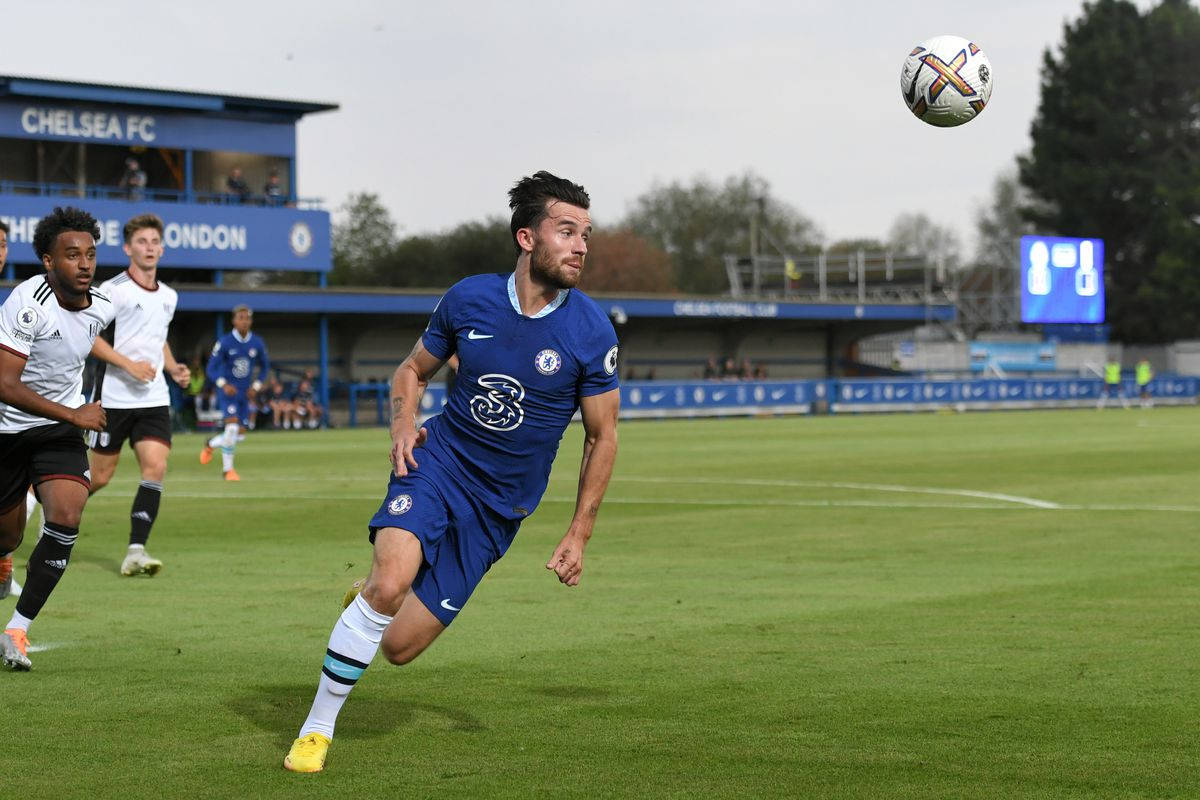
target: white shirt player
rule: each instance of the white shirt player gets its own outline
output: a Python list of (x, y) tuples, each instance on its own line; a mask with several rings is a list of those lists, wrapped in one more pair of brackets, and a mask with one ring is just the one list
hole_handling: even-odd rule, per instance
[(164, 358), (163, 349), (177, 303), (177, 292), (160, 281), (153, 290), (142, 287), (128, 270), (101, 284), (100, 289), (111, 297), (116, 315), (115, 334), (113, 349), (132, 360), (150, 362), (156, 369), (155, 378), (149, 382), (140, 381), (124, 370), (109, 364), (106, 369), (99, 399), (104, 408), (145, 408), (168, 406), (170, 401), (168, 389), (163, 370)]
[[(0, 307), (0, 347), (26, 359), (20, 379), (29, 389), (49, 400), (71, 408), (83, 406), (82, 383), (83, 366), (97, 336), (114, 318), (112, 302), (106, 293), (95, 288), (89, 290), (91, 305), (85, 309), (73, 310), (62, 308), (45, 275), (38, 275), (19, 284)], [(56, 421), (37, 416), (0, 402), (0, 433), (10, 433), (55, 423)]]

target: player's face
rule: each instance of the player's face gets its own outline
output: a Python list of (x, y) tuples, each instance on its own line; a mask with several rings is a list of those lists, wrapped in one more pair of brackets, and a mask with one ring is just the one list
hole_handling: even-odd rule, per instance
[(79, 296), (85, 295), (91, 286), (95, 275), (96, 263), (96, 245), (91, 233), (75, 231), (66, 231), (58, 235), (49, 254), (43, 257), (43, 262), (51, 281), (55, 288), (68, 295)]
[(574, 288), (580, 279), (587, 251), (587, 244), (592, 228), (588, 210), (556, 200), (548, 208), (547, 215), (533, 231), (533, 249), (530, 262), (531, 276), (539, 282), (560, 289)]
[(7, 234), (2, 230), (0, 230), (0, 269), (3, 269), (6, 263), (8, 246), (7, 243)]
[(124, 246), (124, 251), (130, 259), (131, 265), (143, 270), (151, 270), (156, 267), (163, 253), (163, 246), (160, 234), (153, 228), (146, 228), (136, 231)]
[(233, 328), (244, 338), (250, 331), (252, 323), (252, 315), (244, 311), (238, 311), (233, 318)]

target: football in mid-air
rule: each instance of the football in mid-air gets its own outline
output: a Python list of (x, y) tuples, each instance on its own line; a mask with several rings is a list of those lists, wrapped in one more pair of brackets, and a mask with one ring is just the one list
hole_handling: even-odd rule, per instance
[(913, 48), (903, 63), (900, 78), (901, 92), (907, 106), (914, 115), (925, 122), (938, 127), (952, 127), (966, 123), (982, 113), (990, 99), (994, 81), (990, 62), (978, 45), (966, 39), (952, 35), (940, 35), (922, 42)]

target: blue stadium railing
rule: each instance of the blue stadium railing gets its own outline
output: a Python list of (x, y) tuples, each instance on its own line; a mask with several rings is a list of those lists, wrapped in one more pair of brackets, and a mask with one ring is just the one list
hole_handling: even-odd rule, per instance
[(101, 185), (86, 185), (81, 188), (78, 184), (0, 180), (0, 194), (80, 198), (93, 199), (191, 203), (210, 205), (253, 205), (267, 207), (288, 207), (319, 210), (323, 208), (323, 200), (316, 198), (268, 197), (262, 194), (252, 194), (245, 198), (231, 193), (195, 191), (149, 187), (138, 189)]

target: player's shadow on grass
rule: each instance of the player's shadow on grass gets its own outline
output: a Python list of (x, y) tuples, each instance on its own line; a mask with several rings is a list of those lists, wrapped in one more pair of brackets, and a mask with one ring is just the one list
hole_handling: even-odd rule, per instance
[(113, 558), (108, 556), (84, 552), (80, 553), (77, 552), (72, 554), (71, 564), (87, 564), (98, 568), (105, 572), (120, 576), (122, 558)]
[[(354, 704), (353, 713), (338, 717), (337, 735), (353, 735), (365, 738), (382, 736), (404, 726), (425, 726), (439, 722), (449, 730), (460, 732), (472, 732), (485, 730), (479, 719), (459, 708), (399, 699), (383, 699), (374, 696), (370, 701)], [(308, 710), (314, 690), (312, 685), (295, 684), (251, 687), (247, 693), (229, 700), (225, 706), (261, 729), (280, 734), (280, 739), (290, 742)]]

